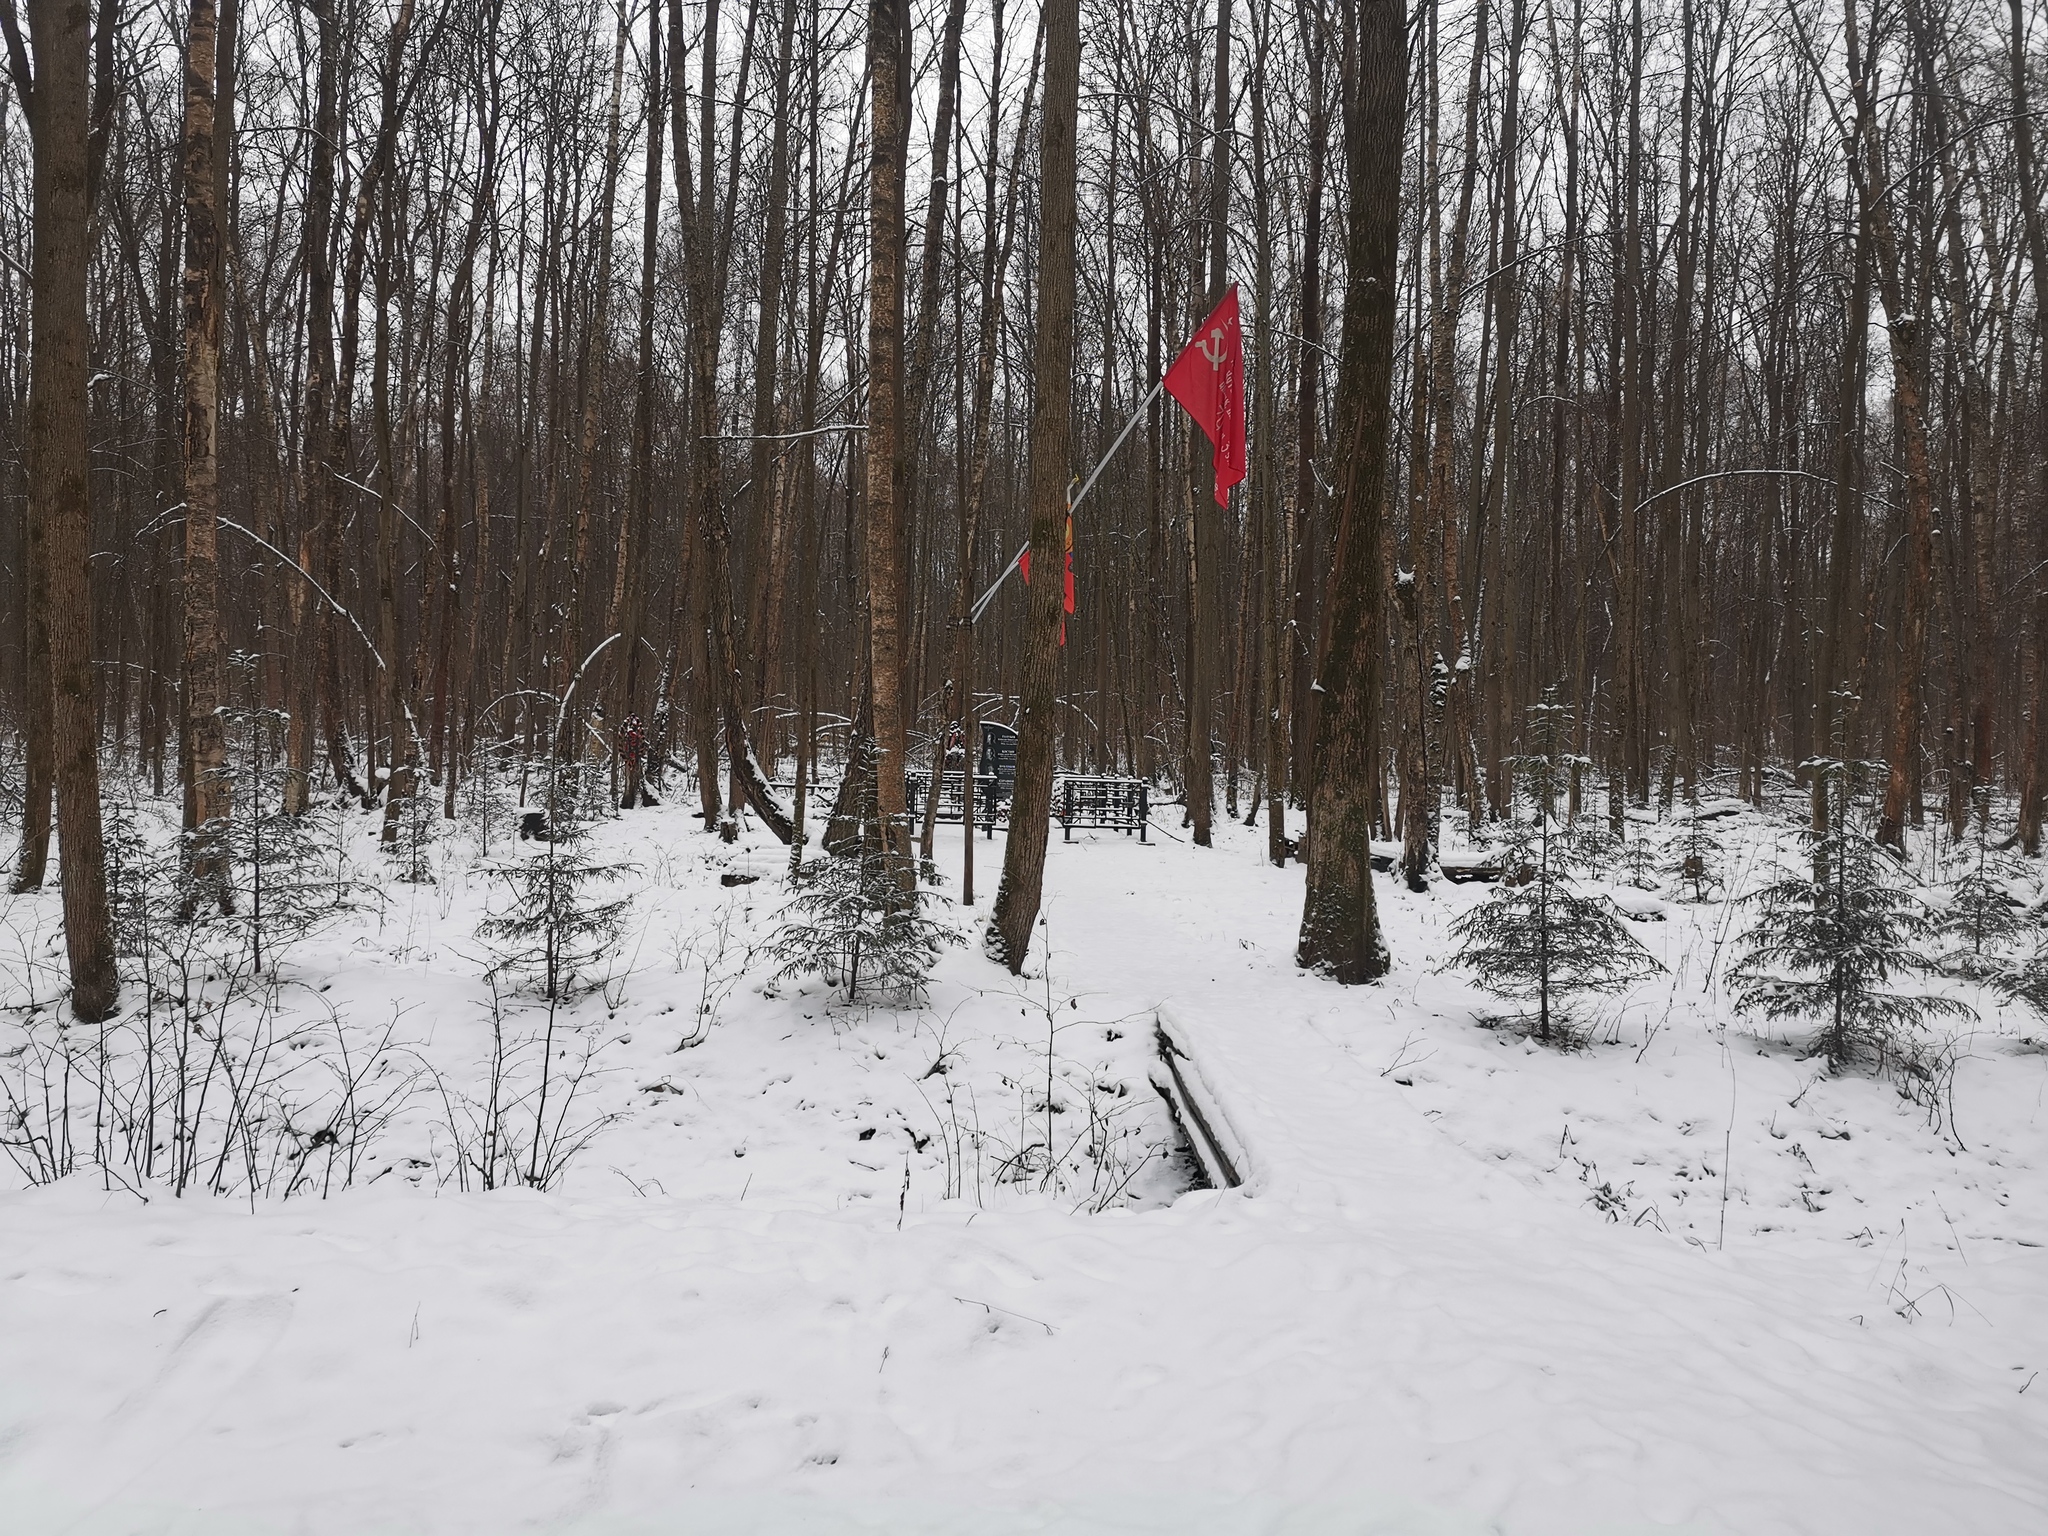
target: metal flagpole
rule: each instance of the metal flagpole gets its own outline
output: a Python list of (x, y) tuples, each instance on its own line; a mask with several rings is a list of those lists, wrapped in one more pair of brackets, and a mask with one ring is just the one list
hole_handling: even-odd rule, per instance
[[(1165, 379), (1163, 374), (1134, 412), (1069, 504), (1069, 514), (1077, 510), (1110, 461), (1163, 389)], [(1019, 567), (1030, 547), (1028, 539), (993, 583), (980, 597), (971, 610), (969, 624), (977, 622), (1009, 575)]]

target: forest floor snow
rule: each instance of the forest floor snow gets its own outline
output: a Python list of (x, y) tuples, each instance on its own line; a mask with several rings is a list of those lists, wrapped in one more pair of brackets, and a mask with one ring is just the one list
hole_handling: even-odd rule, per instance
[[(818, 980), (769, 984), (758, 950), (782, 903), (781, 850), (758, 833), (726, 847), (672, 807), (606, 823), (599, 849), (637, 863), (628, 935), (610, 981), (555, 1022), (591, 1059), (575, 1113), (601, 1125), (551, 1191), (460, 1189), (448, 1082), (473, 1095), (493, 1023), (476, 923), (494, 897), (467, 844), (447, 839), (436, 885), (381, 884), (377, 905), (290, 951), (291, 1001), (419, 1069), (354, 1187), (325, 1199), (139, 1198), (87, 1172), (0, 1197), (0, 1528), (11, 1533), (975, 1533), (1345, 1533), (2018, 1533), (2048, 1529), (2048, 1217), (2048, 1056), (2038, 1022), (1983, 999), (1940, 1124), (1881, 1081), (1840, 1074), (1736, 1018), (1721, 985), (1740, 905), (1638, 900), (1631, 928), (1669, 970), (1590, 1010), (1588, 1043), (1562, 1052), (1482, 1022), (1497, 1006), (1445, 964), (1448, 924), (1485, 886), (1378, 887), (1395, 971), (1377, 986), (1344, 990), (1293, 968), (1302, 876), (1262, 863), (1264, 832), (1223, 824), (1214, 849), (1100, 833), (1050, 848), (1042, 948), (1013, 980), (968, 942), (949, 949), (921, 1008), (848, 1008)], [(1163, 1011), (1249, 1164), (1245, 1188), (1203, 1191), (1148, 1076)], [(8, 1028), (51, 1028), (54, 893), (9, 904)], [(1719, 828), (1745, 870), (1790, 843), (1787, 825), (1746, 813)], [(951, 918), (978, 933), (1003, 843), (977, 841), (982, 905)], [(505, 1003), (498, 1026), (532, 1039), (543, 1017), (528, 999)], [(941, 828), (938, 859), (956, 890), (960, 829)], [(1032, 1158), (1048, 1131), (1065, 1170), (1052, 1181)]]

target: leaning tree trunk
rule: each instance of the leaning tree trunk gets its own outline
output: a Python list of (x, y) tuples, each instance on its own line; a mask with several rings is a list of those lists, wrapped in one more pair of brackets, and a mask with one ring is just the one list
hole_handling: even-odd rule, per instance
[(1345, 983), (1371, 982), (1389, 967), (1371, 881), (1370, 848), (1377, 782), (1375, 751), (1382, 494), (1388, 460), (1407, 54), (1404, 9), (1394, 0), (1360, 0), (1344, 45), (1345, 157), (1350, 189), (1347, 274), (1336, 418), (1337, 546), (1329, 587), (1329, 614), (1318, 669), (1320, 693), (1309, 797), (1310, 837), (1297, 963)]
[(985, 943), (990, 956), (1016, 973), (1021, 971), (1040, 907), (1051, 801), (1059, 637), (1063, 616), (1063, 583), (1049, 577), (1062, 568), (1068, 485), (1074, 327), (1076, 142), (1080, 41), (1078, 0), (1047, 0), (1045, 7), (1045, 96), (1040, 132), (1041, 210), (1034, 367), (1036, 387), (1030, 444), (1031, 552), (1042, 579), (1027, 587), (1026, 649), (1021, 687), (1016, 772), (1003, 870)]

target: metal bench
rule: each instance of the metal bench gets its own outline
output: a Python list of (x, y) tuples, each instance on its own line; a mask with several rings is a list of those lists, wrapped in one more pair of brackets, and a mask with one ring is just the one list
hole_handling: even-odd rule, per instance
[(1107, 776), (1065, 776), (1057, 782), (1055, 796), (1058, 816), (1063, 828), (1063, 840), (1070, 841), (1075, 828), (1120, 830), (1128, 835), (1135, 830), (1141, 842), (1147, 842), (1149, 810), (1149, 786), (1144, 780)]

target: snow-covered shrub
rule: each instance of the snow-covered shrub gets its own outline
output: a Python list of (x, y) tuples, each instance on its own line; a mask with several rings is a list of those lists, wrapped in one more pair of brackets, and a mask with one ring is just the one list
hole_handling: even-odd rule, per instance
[(1152, 1099), (1133, 1099), (1125, 1083), (1109, 1079), (1099, 1067), (1071, 1058), (1056, 1047), (1061, 1032), (1082, 1025), (1091, 1033), (1101, 1021), (1067, 1018), (1078, 1009), (1078, 998), (1056, 996), (1049, 978), (1034, 1010), (1043, 1022), (1042, 1077), (1014, 1083), (1019, 1093), (1018, 1137), (998, 1169), (998, 1178), (1077, 1200), (1077, 1208), (1098, 1214), (1123, 1202), (1132, 1185), (1149, 1166), (1172, 1155), (1168, 1141), (1149, 1135), (1140, 1107)]
[[(1004, 1044), (1024, 1056), (1023, 1067), (1002, 1073), (1001, 1081), (1014, 1097), (1014, 1116), (985, 1119), (971, 1084), (960, 1092), (955, 1081), (959, 1048), (949, 1044), (946, 1022), (928, 1021), (937, 1048), (930, 1067), (915, 1081), (935, 1121), (934, 1132), (944, 1164), (946, 1199), (971, 1196), (980, 1205), (1011, 1191), (1058, 1198), (1077, 1211), (1097, 1213), (1152, 1197), (1163, 1180), (1191, 1188), (1184, 1162), (1176, 1179), (1174, 1160), (1188, 1156), (1160, 1097), (1139, 1091), (1106, 1060), (1061, 1047), (1063, 1035), (1115, 1040), (1140, 1025), (1135, 1017), (1109, 1021), (1078, 1016), (1079, 999), (1056, 991), (1048, 979), (1041, 995), (1018, 994), (1021, 1014), (1032, 1021), (1026, 1034)], [(922, 1084), (935, 1077), (940, 1088), (929, 1092)]]
[(782, 910), (782, 922), (765, 947), (778, 966), (774, 980), (816, 973), (830, 985), (843, 985), (848, 1001), (858, 1000), (864, 989), (872, 996), (905, 1002), (919, 995), (942, 948), (960, 937), (949, 927), (926, 914), (923, 889), (901, 890), (880, 848), (861, 848), (843, 855), (811, 859), (794, 868), (790, 877), (791, 898)]
[(1758, 919), (1739, 940), (1740, 955), (1731, 972), (1739, 1010), (1772, 1021), (1803, 1018), (1820, 1024), (1812, 1046), (1836, 1068), (1866, 1058), (1879, 1070), (1915, 1078), (1942, 1048), (1927, 1029), (1935, 1019), (1971, 1016), (1968, 1006), (1949, 996), (1897, 991), (1894, 980), (1927, 974), (1934, 965), (1918, 948), (1936, 933), (1936, 921), (1905, 886), (1896, 864), (1864, 826), (1856, 802), (1857, 765), (1833, 761), (1813, 765), (1825, 777), (1830, 813), (1826, 830), (1801, 829), (1800, 841), (1815, 874), (1790, 874), (1746, 898), (1760, 907)]
[(1142, 1111), (1156, 1101), (1133, 1096), (1125, 1084), (1105, 1080), (1081, 1064), (1054, 1057), (1051, 1084), (1017, 1083), (1018, 1107), (1014, 1139), (991, 1132), (980, 1137), (993, 1161), (992, 1180), (1032, 1193), (1054, 1195), (1074, 1202), (1074, 1209), (1094, 1214), (1122, 1205), (1147, 1169), (1173, 1155), (1172, 1143), (1152, 1132)]
[(444, 1111), (439, 1127), (448, 1140), (435, 1146), (433, 1159), (439, 1179), (464, 1191), (523, 1186), (546, 1190), (557, 1185), (577, 1155), (618, 1116), (588, 1108), (589, 1091), (601, 1073), (596, 1063), (602, 1043), (585, 1031), (574, 1031), (575, 1046), (556, 1052), (558, 1009), (553, 1001), (546, 1003), (542, 1028), (523, 1033), (514, 1028), (502, 994), (493, 980), (489, 999), (490, 1047), (481, 1069), (481, 1096), (473, 1095), (437, 1072), (434, 1083)]
[(736, 918), (735, 903), (727, 902), (708, 924), (685, 931), (678, 928), (668, 944), (678, 974), (694, 976), (697, 984), (691, 1026), (676, 1046), (679, 1051), (702, 1043), (718, 1019), (722, 1006), (750, 968), (755, 950)]
[(417, 1058), (396, 1037), (396, 1017), (381, 1028), (357, 1029), (336, 1016), (324, 1024), (288, 1007), (277, 984), (252, 983), (239, 949), (231, 965), (216, 963), (199, 924), (164, 924), (164, 942), (147, 950), (142, 1003), (90, 1028), (68, 1027), (53, 1014), (28, 1015), (0, 1032), (0, 1152), (25, 1184), (47, 1184), (75, 1174), (94, 1174), (107, 1186), (248, 1199), (330, 1194), (361, 1181), (382, 1163), (378, 1142), (420, 1085)]
[(2022, 1003), (2043, 1018), (2048, 1018), (2048, 942), (2038, 941), (2029, 954), (1988, 967), (1981, 973), (1998, 997), (2006, 1003)]

